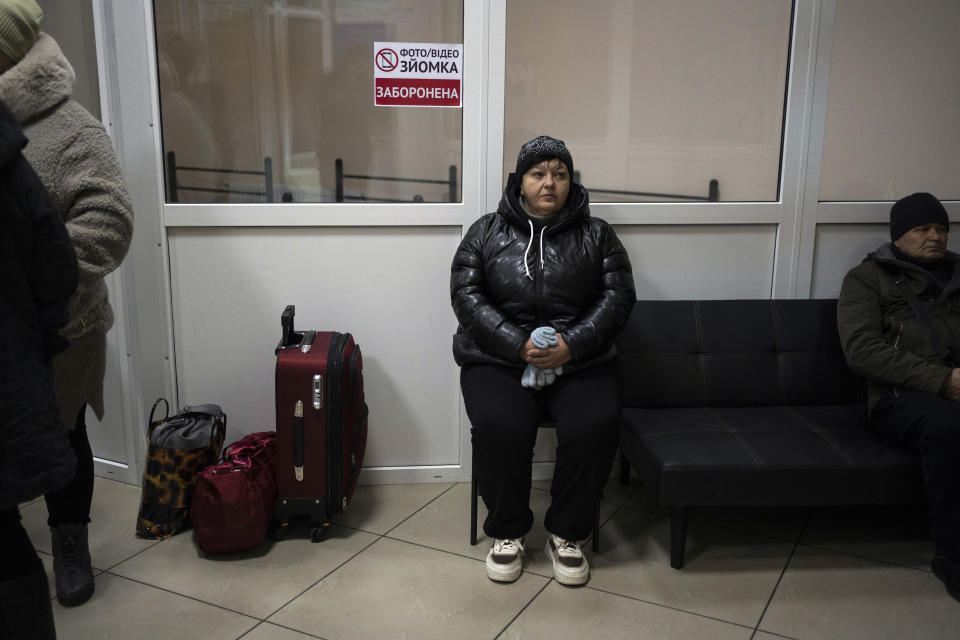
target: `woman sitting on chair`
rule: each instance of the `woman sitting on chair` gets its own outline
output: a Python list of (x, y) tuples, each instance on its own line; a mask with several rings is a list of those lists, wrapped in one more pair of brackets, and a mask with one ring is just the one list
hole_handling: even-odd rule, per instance
[(629, 258), (612, 228), (602, 220), (590, 216), (587, 191), (573, 180), (573, 160), (563, 141), (541, 135), (523, 145), (496, 212), (485, 215), (470, 227), (454, 256), (451, 278), (451, 302), (460, 325), (453, 341), (454, 358), (461, 368), (461, 387), (471, 424), (480, 494), (489, 512), (482, 529), (494, 542), (485, 560), (489, 579), (511, 583), (521, 575), (524, 553), (524, 537), (532, 527), (534, 517), (529, 505), (533, 449), (539, 424), (554, 420), (558, 442), (550, 505), (544, 521), (548, 536), (546, 550), (558, 582), (569, 586), (587, 583), (590, 568), (581, 548), (593, 527), (596, 504), (610, 471), (618, 438), (620, 383), (615, 363), (614, 340), (625, 325), (636, 297)]

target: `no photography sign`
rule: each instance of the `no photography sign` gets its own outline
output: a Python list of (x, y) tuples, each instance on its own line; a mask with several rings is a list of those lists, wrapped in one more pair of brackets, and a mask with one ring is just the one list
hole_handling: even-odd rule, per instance
[(462, 71), (463, 65), (462, 44), (374, 42), (375, 106), (449, 107), (458, 108), (462, 106)]

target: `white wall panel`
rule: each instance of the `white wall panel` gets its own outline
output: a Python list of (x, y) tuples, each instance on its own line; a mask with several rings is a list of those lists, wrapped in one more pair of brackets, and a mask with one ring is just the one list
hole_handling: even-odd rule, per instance
[(97, 118), (101, 117), (100, 108), (99, 81), (96, 53), (93, 2), (73, 2), (42, 0), (43, 16), (40, 29), (54, 38), (73, 68), (76, 76), (71, 97), (78, 102)]
[(701, 225), (693, 226), (653, 225), (617, 225), (616, 230), (630, 257), (634, 272), (638, 298), (659, 300), (704, 299), (769, 298), (771, 294), (776, 235), (776, 225)]
[(449, 266), (460, 239), (460, 227), (439, 228), (179, 229), (169, 235), (179, 397), (182, 403), (216, 402), (228, 413), (228, 441), (248, 432), (274, 428), (274, 349), (280, 337), (280, 314), (286, 304), (296, 304), (296, 328), (350, 331), (362, 347), (370, 432), (364, 467), (452, 466), (460, 463), (459, 376), (451, 354), (451, 336), (457, 325), (449, 303)]
[(833, 298), (839, 295), (843, 278), (850, 269), (861, 262), (865, 256), (885, 242), (889, 242), (889, 226), (881, 224), (822, 224), (817, 227), (815, 244), (812, 279), (811, 298)]

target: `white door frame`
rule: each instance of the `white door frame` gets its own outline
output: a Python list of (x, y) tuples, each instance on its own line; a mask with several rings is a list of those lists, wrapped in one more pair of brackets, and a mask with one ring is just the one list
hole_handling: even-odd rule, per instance
[[(326, 226), (443, 226), (463, 229), (488, 208), (481, 187), (486, 184), (486, 122), (487, 54), (490, 26), (488, 1), (464, 0), (464, 41), (462, 203), (428, 204), (414, 208), (391, 205), (319, 203), (227, 205), (165, 203), (154, 26), (151, 0), (93, 0), (104, 122), (113, 137), (133, 201), (136, 221), (134, 239), (126, 262), (117, 279), (114, 296), (118, 328), (122, 330), (129, 357), (124, 360), (124, 405), (128, 418), (127, 448), (132, 462), (123, 480), (139, 483), (144, 459), (146, 414), (155, 398), (167, 397), (172, 407), (179, 406), (175, 349), (176, 328), (172, 324), (171, 276), (168, 231), (177, 227)], [(429, 481), (433, 475), (430, 467), (386, 470), (382, 475), (387, 480)], [(456, 479), (469, 479), (469, 435), (462, 442)], [(458, 425), (459, 432), (469, 434), (468, 426)]]

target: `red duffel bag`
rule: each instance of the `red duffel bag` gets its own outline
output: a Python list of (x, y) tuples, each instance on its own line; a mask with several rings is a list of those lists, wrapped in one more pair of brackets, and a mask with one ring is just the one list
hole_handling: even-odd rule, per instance
[(190, 514), (198, 545), (206, 553), (227, 553), (251, 548), (259, 544), (266, 538), (272, 517), (273, 503), (276, 496), (276, 432), (254, 432), (225, 448), (220, 462), (204, 469), (199, 474)]

